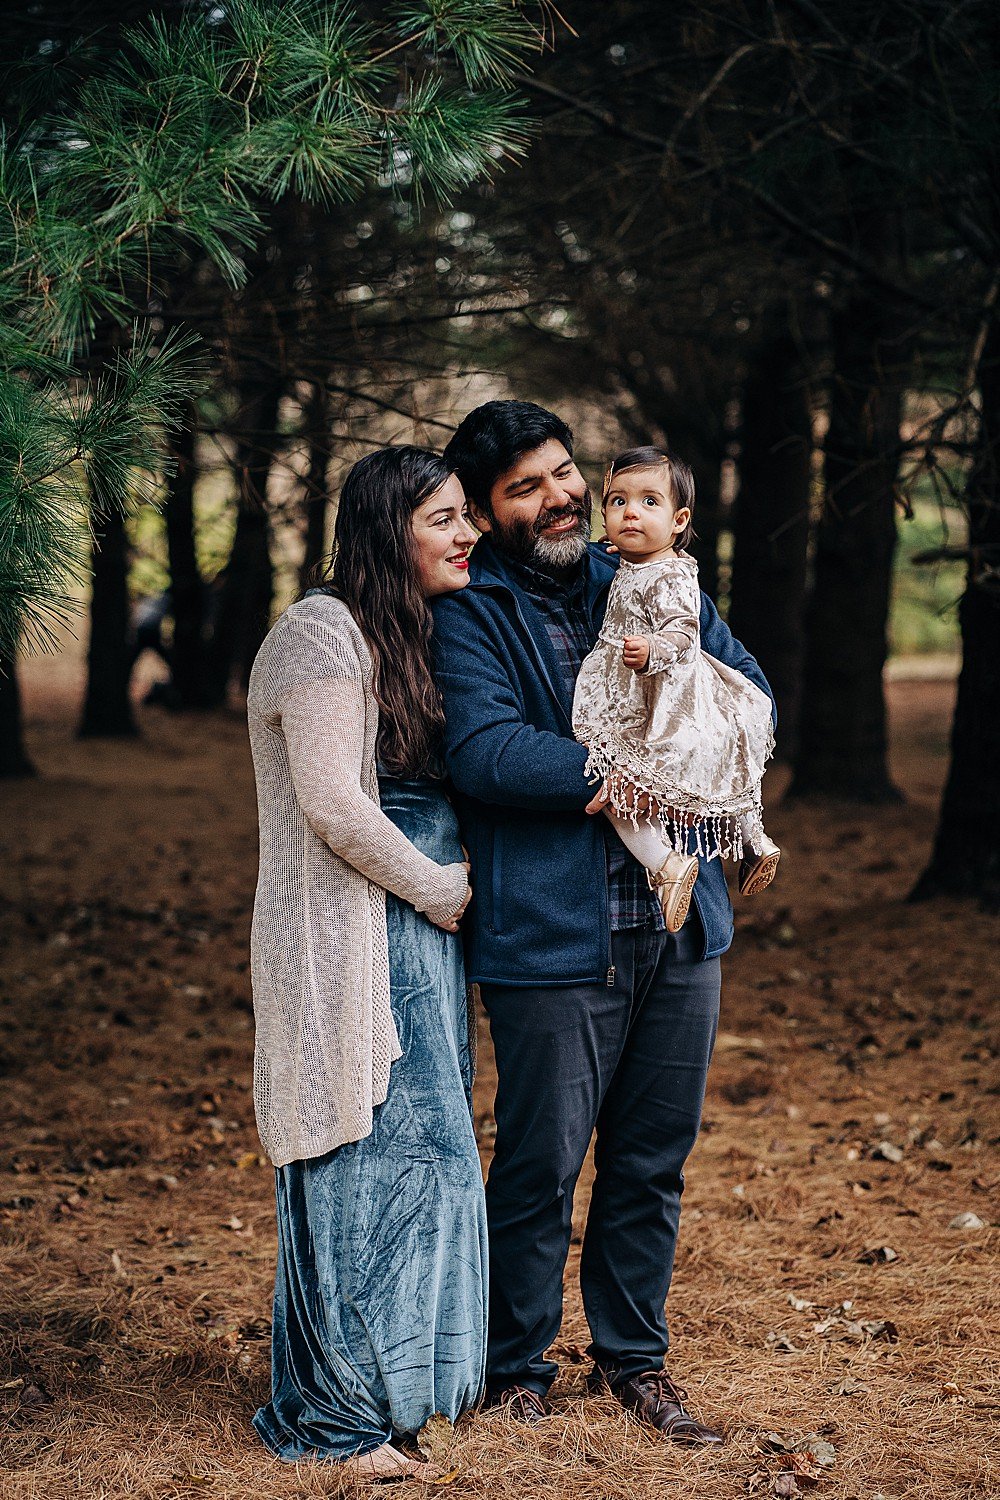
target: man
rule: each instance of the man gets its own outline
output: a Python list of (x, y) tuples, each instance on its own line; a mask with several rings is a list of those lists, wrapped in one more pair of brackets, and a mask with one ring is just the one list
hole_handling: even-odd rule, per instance
[[(591, 1336), (591, 1390), (610, 1388), (623, 1404), (672, 1440), (711, 1446), (723, 1439), (685, 1410), (683, 1394), (662, 1369), (669, 1341), (664, 1311), (674, 1255), (685, 1161), (696, 1139), (718, 1016), (721, 954), (732, 940), (732, 913), (720, 860), (702, 863), (689, 919), (675, 937), (668, 933), (643, 869), (628, 855), (600, 811), (602, 797), (583, 775), (588, 752), (572, 736), (570, 715), (576, 676), (599, 631), (616, 560), (589, 542), (592, 501), (573, 459), (572, 433), (556, 415), (530, 403), (499, 401), (480, 406), (463, 421), (444, 454), (465, 488), (482, 539), (473, 550), (468, 587), (435, 603), (434, 649), (446, 715), (446, 760), (472, 865), (473, 901), (468, 914), (468, 968), (489, 1016), (498, 1070), (495, 1153), (486, 1188), (492, 1265), (486, 1400), (531, 1423), (543, 1417), (556, 1366), (544, 1356), (559, 1331), (575, 1184), (594, 1131), (596, 1173), (581, 1260), (581, 1289)], [(762, 674), (703, 595), (701, 622), (703, 648), (768, 690)]]

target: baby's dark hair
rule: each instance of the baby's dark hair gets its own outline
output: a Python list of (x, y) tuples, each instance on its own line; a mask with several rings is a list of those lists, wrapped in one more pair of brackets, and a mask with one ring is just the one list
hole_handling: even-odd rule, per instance
[[(684, 461), (655, 446), (644, 446), (626, 450), (612, 460), (605, 474), (602, 492), (602, 510), (605, 504), (612, 482), (621, 473), (633, 470), (656, 469), (666, 472), (676, 509), (687, 508), (693, 511), (695, 496), (695, 482), (692, 470)], [(697, 535), (690, 521), (676, 537), (674, 544), (675, 550), (687, 550)]]

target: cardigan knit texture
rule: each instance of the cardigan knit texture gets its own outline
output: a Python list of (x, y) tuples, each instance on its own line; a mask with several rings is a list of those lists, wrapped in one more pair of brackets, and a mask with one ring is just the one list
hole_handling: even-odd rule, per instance
[(385, 893), (388, 889), (436, 922), (446, 920), (459, 910), (468, 887), (464, 864), (440, 865), (420, 852), (379, 809), (376, 764), (377, 713), (371, 653), (346, 604), (331, 595), (317, 594), (292, 605), (272, 628), (255, 659), (248, 691), (248, 718), (256, 781), (260, 832), (260, 862), (251, 933), (251, 967), (255, 1021), (254, 1101), (262, 1145), (275, 1166), (320, 1155), (371, 1133), (374, 1106), (386, 1101), (391, 1063), (402, 1054), (390, 1008)]

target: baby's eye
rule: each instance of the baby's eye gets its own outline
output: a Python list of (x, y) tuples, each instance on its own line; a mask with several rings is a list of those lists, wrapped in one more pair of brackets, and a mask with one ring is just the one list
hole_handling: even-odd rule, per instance
[(624, 505), (624, 497), (616, 496), (609, 499), (607, 503), (611, 506), (620, 506)]
[(649, 506), (657, 506), (659, 502), (657, 497), (650, 495), (643, 496), (643, 503)]

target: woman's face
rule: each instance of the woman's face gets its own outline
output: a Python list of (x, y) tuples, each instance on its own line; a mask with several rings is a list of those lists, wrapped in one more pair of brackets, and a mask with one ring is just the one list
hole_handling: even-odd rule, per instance
[(468, 581), (468, 554), (478, 535), (469, 522), (467, 504), (463, 488), (456, 476), (452, 475), (412, 512), (412, 525), (418, 578), (425, 598), (432, 598), (464, 587)]

